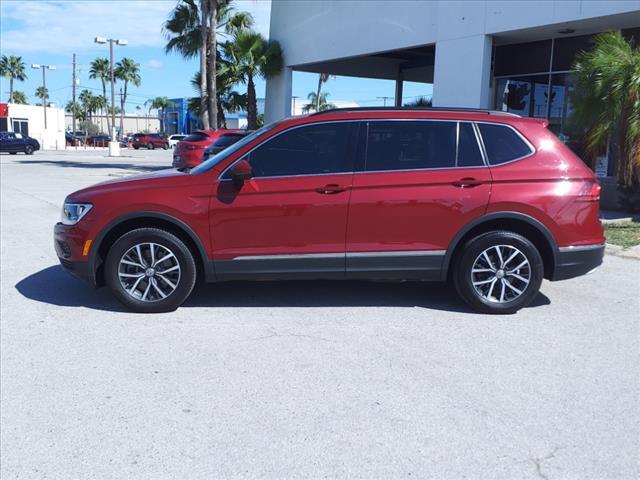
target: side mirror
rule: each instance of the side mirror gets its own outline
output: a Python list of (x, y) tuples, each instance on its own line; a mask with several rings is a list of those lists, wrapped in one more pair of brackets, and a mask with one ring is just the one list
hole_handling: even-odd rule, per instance
[(245, 181), (251, 179), (253, 175), (252, 169), (250, 163), (246, 159), (242, 159), (235, 164), (230, 170), (230, 173), (233, 181), (239, 188), (243, 185)]

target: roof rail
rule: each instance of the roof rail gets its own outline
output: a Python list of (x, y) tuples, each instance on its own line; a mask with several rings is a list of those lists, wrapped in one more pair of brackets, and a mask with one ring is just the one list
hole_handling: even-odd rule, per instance
[(350, 107), (329, 109), (311, 114), (310, 116), (315, 116), (338, 112), (376, 111), (396, 111), (400, 110), (413, 111), (458, 112), (481, 113), (490, 115), (516, 117), (520, 118), (521, 116), (510, 112), (495, 110), (455, 107), (419, 107), (405, 106), (399, 107), (391, 106), (387, 107), (383, 106), (378, 106), (376, 107)]

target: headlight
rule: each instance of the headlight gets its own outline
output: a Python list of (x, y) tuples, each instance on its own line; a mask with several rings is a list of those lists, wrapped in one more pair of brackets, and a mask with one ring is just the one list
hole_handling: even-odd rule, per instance
[(89, 212), (93, 205), (86, 203), (64, 203), (61, 216), (61, 222), (66, 225), (74, 225), (77, 223)]

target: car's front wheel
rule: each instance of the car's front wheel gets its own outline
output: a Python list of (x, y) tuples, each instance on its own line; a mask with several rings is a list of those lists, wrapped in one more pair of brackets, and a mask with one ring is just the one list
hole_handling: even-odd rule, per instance
[(193, 289), (196, 279), (196, 268), (193, 256), (190, 250), (179, 238), (167, 231), (153, 228), (140, 228), (129, 232), (120, 237), (109, 250), (105, 264), (106, 282), (119, 301), (132, 310), (141, 313), (155, 313), (175, 310), (187, 299)]
[(26, 155), (30, 155), (33, 154), (34, 150), (33, 146), (30, 145), (26, 145), (24, 148), (24, 152)]
[(168, 143), (164, 143), (166, 144), (163, 144), (162, 148), (165, 150), (167, 150), (169, 148), (169, 144)]
[(521, 235), (507, 231), (495, 231), (480, 235), (467, 242), (455, 260), (453, 274), (454, 285), (460, 297), (475, 310), (486, 313), (508, 314), (515, 312), (531, 303), (538, 293), (544, 273), (542, 258), (533, 243)]

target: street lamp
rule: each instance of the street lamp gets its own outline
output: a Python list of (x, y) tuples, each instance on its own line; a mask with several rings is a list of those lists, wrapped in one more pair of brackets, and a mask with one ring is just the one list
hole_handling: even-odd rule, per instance
[(109, 143), (109, 156), (119, 156), (119, 144), (116, 139), (115, 122), (115, 85), (114, 70), (113, 47), (114, 43), (120, 46), (127, 46), (129, 41), (121, 39), (112, 39), (98, 36), (94, 38), (94, 42), (98, 44), (104, 44), (109, 43), (110, 53), (110, 71), (111, 93), (111, 113), (112, 123), (111, 140)]
[(33, 64), (30, 66), (34, 69), (42, 69), (42, 74), (43, 98), (44, 120), (44, 125), (45, 131), (47, 128), (47, 116), (46, 107), (48, 96), (46, 90), (46, 81), (45, 70), (54, 70), (57, 68), (53, 65), (49, 65)]

